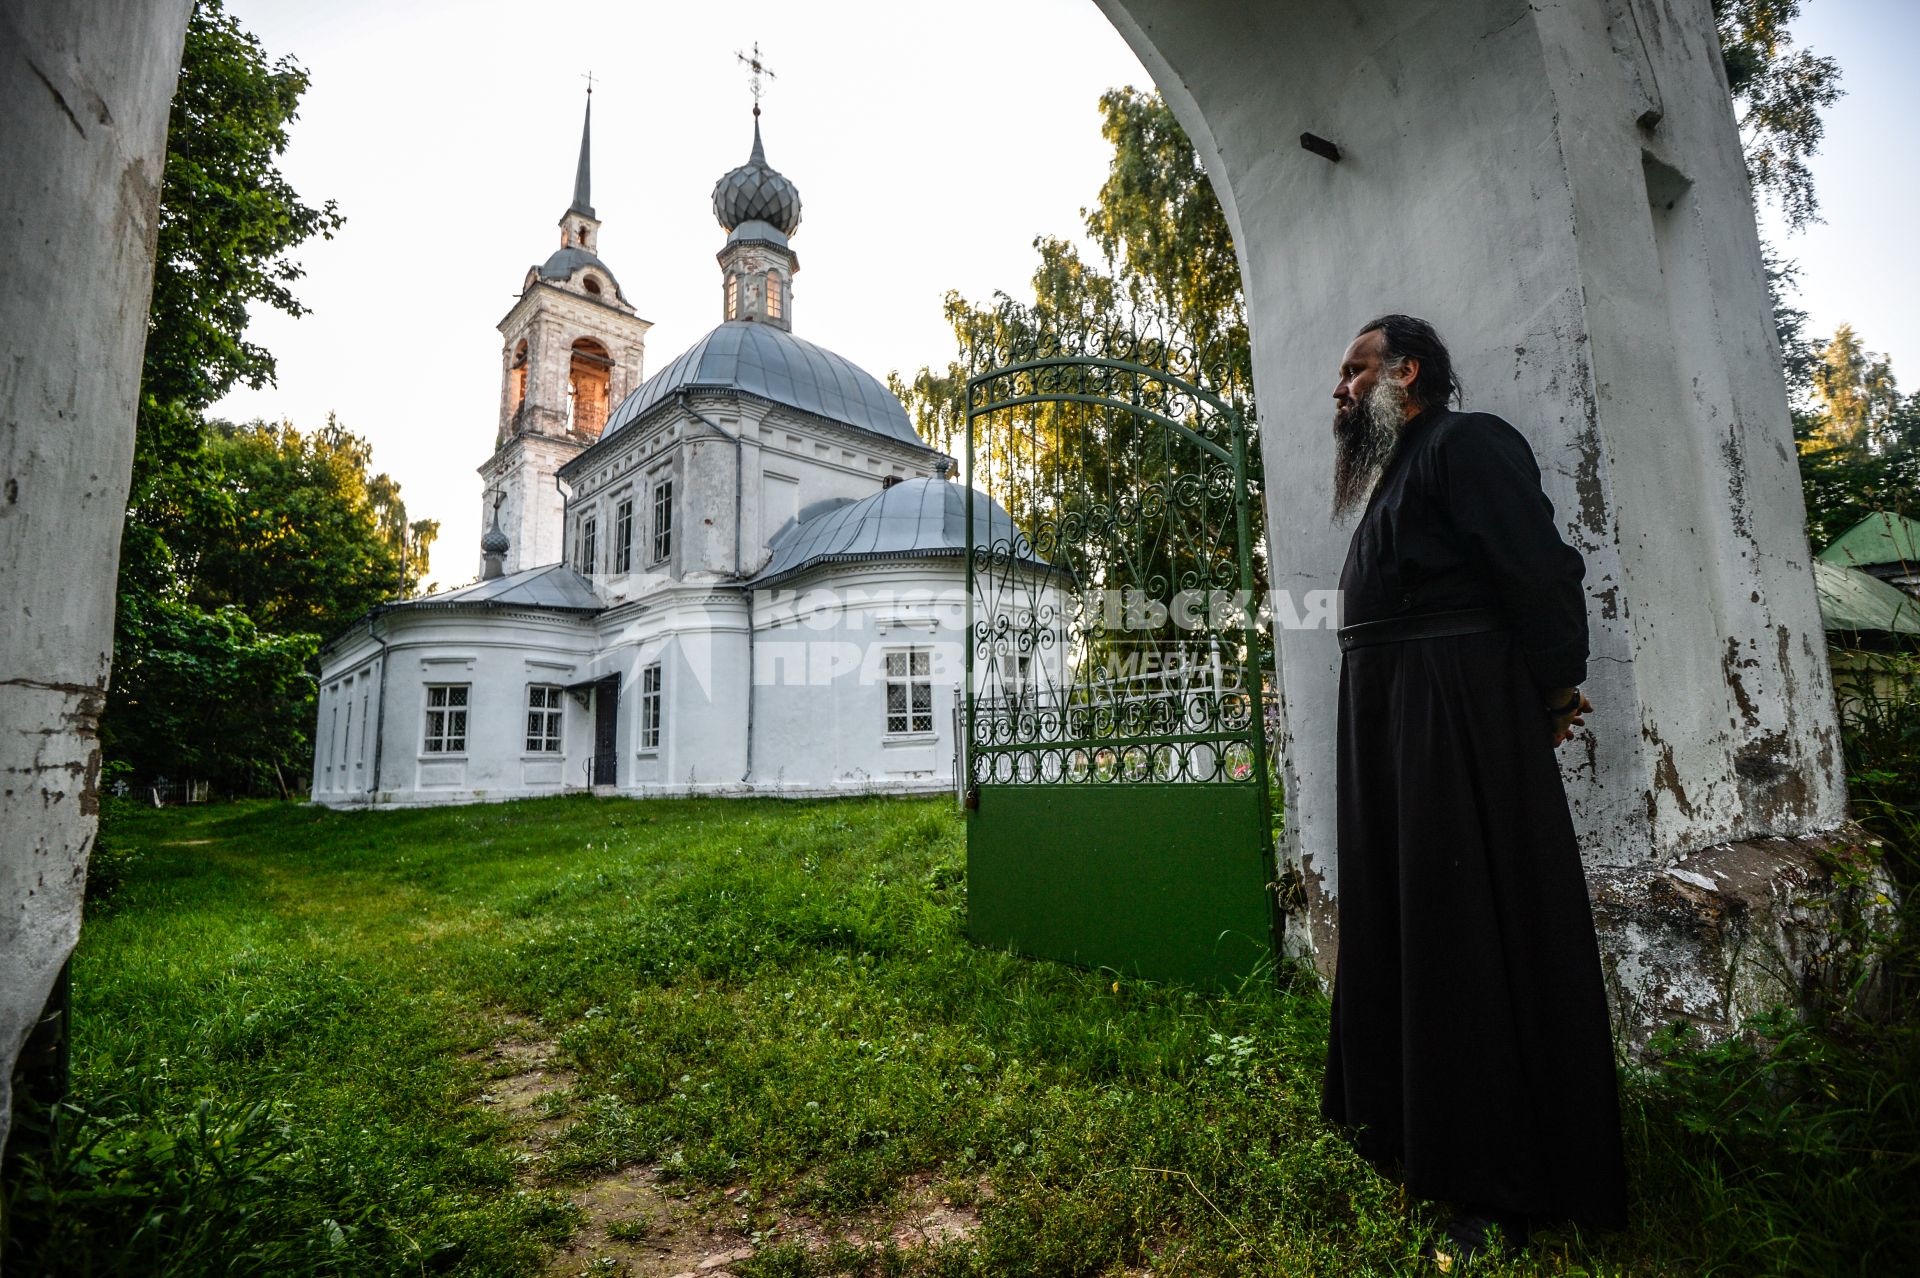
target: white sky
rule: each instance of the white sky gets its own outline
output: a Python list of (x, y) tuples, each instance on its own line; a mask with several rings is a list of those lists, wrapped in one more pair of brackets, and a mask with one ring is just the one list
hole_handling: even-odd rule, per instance
[[(441, 520), (432, 578), (455, 585), (475, 573), (481, 485), (475, 470), (490, 453), (497, 424), (500, 337), (493, 327), (512, 304), (525, 271), (558, 246), (557, 222), (571, 198), (586, 70), (595, 74), (593, 203), (603, 224), (601, 254), (651, 329), (646, 371), (660, 368), (721, 318), (717, 252), (724, 238), (709, 209), (714, 180), (747, 157), (752, 103), (734, 53), (758, 40), (773, 71), (762, 118), (768, 159), (800, 187), (805, 218), (793, 241), (802, 263), (793, 298), (796, 331), (880, 375), (950, 359), (953, 343), (939, 312), (948, 288), (979, 301), (996, 289), (1025, 295), (1036, 234), (1074, 235), (1104, 176), (1109, 149), (1098, 133), (1097, 97), (1107, 87), (1151, 81), (1090, 0), (977, 0), (964, 6), (845, 0), (557, 5), (541, 11), (502, 0), (398, 3), (394, 0), (227, 0), (227, 10), (275, 56), (291, 52), (313, 76), (282, 170), (309, 202), (332, 197), (349, 220), (334, 241), (307, 245), (296, 293), (314, 312), (299, 321), (262, 311), (248, 334), (278, 356), (278, 386), (233, 393), (213, 410), (237, 421), (259, 416), (317, 428), (331, 411), (374, 445), (374, 464), (399, 480), (411, 516)], [(1911, 164), (1885, 142), (1920, 116), (1920, 93), (1904, 62), (1920, 41), (1920, 7), (1909, 0), (1809, 0), (1800, 43), (1840, 59), (1849, 94), (1828, 115), (1828, 144), (1814, 165), (1826, 224), (1790, 238), (1762, 218), (1769, 237), (1803, 264), (1802, 300), (1820, 334), (1846, 319), (1920, 386), (1920, 277), (1910, 231), (1920, 192)]]

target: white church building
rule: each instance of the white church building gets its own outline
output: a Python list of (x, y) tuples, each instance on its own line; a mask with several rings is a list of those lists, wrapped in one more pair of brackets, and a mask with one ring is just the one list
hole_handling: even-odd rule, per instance
[(560, 221), (561, 247), (526, 275), (521, 295), (498, 326), (504, 338), (498, 432), (485, 465), (481, 578), (469, 587), (379, 607), (322, 649), (312, 798), (329, 806), (388, 806), (500, 800), (581, 790), (642, 796), (936, 791), (954, 784), (956, 710), (964, 673), (965, 558), (969, 545), (1009, 539), (1008, 515), (975, 493), (976, 537), (966, 536), (966, 488), (949, 480), (950, 459), (921, 441), (900, 401), (866, 370), (793, 334), (799, 192), (765, 161), (756, 112), (751, 157), (715, 185), (712, 208), (727, 237), (719, 253), (723, 321), (651, 378), (644, 375), (645, 322), (599, 255), (599, 223), (590, 202), (590, 99), (573, 199)]

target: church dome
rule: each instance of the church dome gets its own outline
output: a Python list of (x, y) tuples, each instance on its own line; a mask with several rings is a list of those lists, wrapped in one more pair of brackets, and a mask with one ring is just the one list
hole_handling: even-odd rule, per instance
[(775, 538), (769, 563), (749, 584), (765, 587), (816, 565), (889, 559), (960, 558), (973, 546), (1019, 545), (1023, 562), (1043, 571), (1048, 565), (1027, 547), (1008, 511), (984, 493), (974, 493), (973, 537), (966, 532), (967, 487), (938, 478), (904, 480), (864, 499), (834, 508), (790, 527)]
[(713, 194), (713, 211), (722, 228), (729, 232), (747, 221), (767, 222), (784, 235), (792, 235), (801, 221), (801, 200), (797, 189), (791, 181), (767, 164), (761, 140), (756, 110), (753, 147), (748, 162), (724, 174), (716, 184)]
[(568, 280), (582, 270), (592, 268), (604, 275), (615, 296), (624, 297), (616, 278), (603, 261), (590, 251), (575, 246), (567, 246), (556, 250), (544, 263), (535, 269), (539, 278), (554, 281)]
[(606, 439), (682, 391), (713, 390), (741, 392), (906, 443), (926, 448), (899, 400), (879, 380), (844, 357), (769, 324), (735, 320), (721, 324), (632, 392), (611, 415), (600, 437)]
[(511, 543), (506, 534), (499, 529), (497, 523), (482, 535), (481, 544), (482, 553), (497, 554), (504, 554), (510, 549)]

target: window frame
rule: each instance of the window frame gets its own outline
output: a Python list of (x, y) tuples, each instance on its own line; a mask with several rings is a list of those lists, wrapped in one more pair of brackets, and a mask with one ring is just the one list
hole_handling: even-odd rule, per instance
[(664, 682), (661, 662), (653, 661), (640, 670), (637, 723), (639, 754), (657, 754), (661, 748), (664, 717)]
[(766, 277), (765, 284), (766, 312), (769, 319), (783, 319), (783, 297), (784, 291), (779, 274), (769, 272)]
[[(526, 728), (523, 754), (543, 758), (564, 753), (564, 689), (558, 684), (528, 683), (525, 704)], [(536, 715), (540, 730), (536, 733)]]
[(582, 514), (579, 527), (576, 561), (576, 570), (584, 577), (596, 576), (598, 551), (597, 532), (597, 510), (590, 510)]
[(673, 495), (674, 481), (670, 472), (650, 479), (651, 491), (650, 564), (662, 564), (670, 560), (672, 551), (673, 522)]
[(613, 553), (614, 561), (613, 571), (617, 574), (631, 573), (633, 564), (633, 513), (634, 500), (631, 490), (626, 490), (615, 504)]
[[(883, 737), (889, 739), (918, 738), (932, 736), (935, 732), (931, 667), (932, 648), (924, 646), (886, 648), (883, 655)], [(924, 690), (924, 708), (916, 706), (915, 688)], [(900, 710), (894, 709), (896, 689), (901, 689)], [(901, 670), (895, 670), (895, 659), (900, 658)]]
[[(423, 685), (423, 725), (421, 754), (437, 758), (463, 757), (467, 754), (470, 737), (471, 682), (455, 683), (428, 683)], [(443, 695), (444, 699), (436, 706), (435, 693)], [(458, 743), (458, 749), (448, 747), (453, 741)], [(453, 701), (455, 692), (459, 697), (458, 702)], [(451, 725), (457, 721), (457, 732)], [(437, 723), (436, 716), (444, 716)]]

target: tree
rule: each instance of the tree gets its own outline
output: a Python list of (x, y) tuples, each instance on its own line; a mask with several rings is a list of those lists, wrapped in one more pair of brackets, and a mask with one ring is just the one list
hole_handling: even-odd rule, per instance
[(413, 593), (423, 573), (437, 524), (428, 520), (409, 527), (397, 485), (386, 474), (370, 475), (371, 447), (330, 417), (326, 427), (305, 435), (290, 423), (210, 424), (204, 451), (204, 470), (172, 509), (177, 520), (166, 532), (180, 595), (190, 604), (211, 610), (234, 605), (266, 631), (333, 633), (380, 602)]
[(249, 305), (264, 304), (298, 317), (306, 310), (290, 289), (302, 273), (291, 252), (316, 235), (328, 238), (343, 222), (331, 200), (316, 208), (303, 201), (277, 169), (308, 76), (290, 57), (271, 61), (256, 40), (225, 15), (218, 0), (199, 0), (189, 26), (171, 119), (158, 229), (157, 259), (119, 586), (113, 680), (101, 731), (110, 769), (208, 779), (228, 790), (281, 790), (309, 769), (315, 657), (321, 639), (380, 601), (411, 592), (424, 573), (436, 523), (408, 520), (397, 486), (386, 474), (371, 475), (369, 446), (334, 422), (306, 436), (290, 426), (207, 424), (205, 410), (235, 385), (264, 386), (275, 374), (272, 354), (245, 338)]
[(344, 221), (332, 200), (315, 209), (300, 198), (277, 168), (309, 76), (288, 56), (271, 62), (257, 40), (223, 12), (220, 0), (198, 0), (187, 31), (179, 82), (172, 105), (156, 241), (156, 266), (141, 384), (142, 399), (130, 504), (137, 507), (156, 476), (169, 465), (192, 456), (199, 439), (199, 414), (240, 382), (257, 389), (273, 379), (273, 355), (245, 338), (249, 305), (258, 301), (295, 317), (307, 312), (289, 287), (304, 273), (290, 252), (316, 235), (329, 239)]
[(1865, 351), (1851, 325), (1842, 323), (1824, 348), (1811, 372), (1813, 391), (1825, 414), (1821, 435), (1833, 444), (1859, 452), (1883, 450), (1889, 442), (1888, 433), (1902, 404), (1887, 356)]
[(1818, 550), (1874, 511), (1920, 512), (1920, 395), (1901, 397), (1887, 357), (1867, 351), (1851, 325), (1841, 324), (1825, 346), (1816, 346), (1806, 376), (1806, 394), (1794, 413), (1795, 435), (1807, 509), (1809, 541)]
[(1788, 28), (1801, 9), (1801, 0), (1713, 0), (1728, 87), (1738, 114), (1748, 171), (1755, 195), (1775, 198), (1789, 227), (1796, 230), (1818, 219), (1818, 203), (1807, 158), (1817, 152), (1825, 131), (1820, 112), (1841, 97), (1839, 66), (1833, 58), (1816, 56), (1809, 50), (1795, 50)]
[(124, 599), (116, 633), (117, 652), (109, 713), (103, 721), (103, 748), (115, 771), (141, 776), (205, 779), (226, 793), (284, 793), (310, 770), (312, 746), (308, 733), (314, 719), (315, 682), (309, 668), (318, 650), (318, 636), (308, 633), (277, 635), (261, 631), (239, 606), (207, 610), (173, 597), (140, 594)]
[[(889, 379), (927, 440), (950, 451), (963, 445), (965, 425), (962, 397), (969, 372), (1012, 363), (1032, 352), (1056, 350), (1109, 355), (1180, 373), (1251, 415), (1251, 360), (1245, 309), (1231, 231), (1190, 141), (1160, 97), (1123, 87), (1101, 97), (1102, 133), (1114, 151), (1097, 203), (1081, 215), (1102, 260), (1090, 263), (1071, 242), (1039, 237), (1031, 303), (998, 294), (982, 307), (949, 293), (944, 306), (962, 355), (944, 367)], [(1129, 516), (1150, 490), (1173, 498), (1175, 476), (1201, 474), (1215, 462), (1133, 413), (1102, 410), (1079, 403), (1046, 403), (997, 413), (992, 478), (978, 474), (1050, 561), (1072, 570), (1078, 590), (1148, 589), (1160, 605), (1180, 589), (1236, 588), (1229, 510), (1187, 520), (1179, 536), (1155, 518)], [(1150, 625), (1080, 636), (1091, 648), (1075, 656), (1099, 664), (1104, 643), (1154, 648), (1156, 661), (1177, 660), (1199, 635), (1183, 631), (1170, 615)], [(1112, 376), (1103, 388), (1194, 425), (1194, 406), (1161, 388)], [(1255, 544), (1255, 590), (1265, 590), (1264, 546)], [(1071, 547), (1050, 540), (1054, 529), (1071, 529)], [(1261, 473), (1256, 449), (1249, 475), (1257, 493)]]

